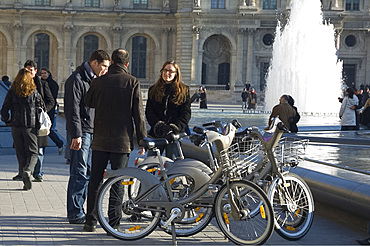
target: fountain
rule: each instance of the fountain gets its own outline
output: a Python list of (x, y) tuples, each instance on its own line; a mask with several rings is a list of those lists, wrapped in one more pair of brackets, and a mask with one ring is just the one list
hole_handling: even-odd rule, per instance
[(293, 0), (291, 4), (291, 9), (289, 19), (287, 23), (281, 31), (280, 22), (277, 26), (270, 68), (267, 77), (267, 85), (265, 97), (265, 110), (271, 111), (274, 105), (278, 104), (280, 96), (284, 94), (290, 94), (296, 101), (295, 105), (301, 114), (338, 114), (340, 106), (337, 98), (341, 96), (342, 78), (342, 64), (337, 57), (337, 51), (335, 43), (335, 34), (333, 25), (324, 23), (321, 8), (321, 4), (320, 0)]

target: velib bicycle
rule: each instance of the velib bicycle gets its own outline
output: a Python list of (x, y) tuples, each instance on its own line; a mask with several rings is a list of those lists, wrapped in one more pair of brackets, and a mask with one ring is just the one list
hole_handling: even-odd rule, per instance
[[(157, 227), (161, 220), (164, 222), (164, 227), (171, 226), (173, 241), (176, 245), (176, 225), (184, 222), (184, 218), (188, 211), (193, 211), (204, 208), (211, 208), (215, 214), (216, 220), (221, 230), (229, 240), (237, 244), (243, 244), (247, 245), (262, 244), (269, 239), (273, 231), (274, 216), (271, 204), (262, 189), (250, 181), (242, 180), (242, 176), (237, 173), (235, 168), (231, 166), (229, 161), (223, 162), (211, 178), (201, 169), (192, 168), (194, 173), (190, 175), (179, 173), (168, 176), (158, 148), (168, 143), (166, 139), (155, 139), (145, 138), (142, 144), (147, 149), (151, 149), (156, 152), (160, 165), (159, 178), (142, 169), (134, 168), (128, 168), (107, 172), (105, 177), (108, 178), (100, 188), (96, 204), (98, 219), (103, 229), (116, 238), (126, 240), (134, 240), (142, 238), (148, 235)], [(217, 192), (215, 200), (198, 199), (206, 194), (212, 184), (219, 184), (220, 188)], [(203, 180), (201, 185), (195, 181)], [(231, 141), (225, 145), (230, 146)]]

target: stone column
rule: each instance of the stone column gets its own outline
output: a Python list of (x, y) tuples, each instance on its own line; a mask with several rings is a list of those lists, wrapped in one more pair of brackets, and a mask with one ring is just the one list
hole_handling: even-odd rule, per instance
[(120, 47), (120, 40), (122, 29), (123, 29), (121, 25), (115, 25), (112, 27), (113, 33), (113, 47)]
[(74, 25), (70, 23), (66, 23), (64, 26), (64, 72), (59, 74), (63, 74), (63, 78), (62, 80), (63, 86), (60, 86), (64, 88), (64, 83), (71, 73), (71, 64), (73, 64), (75, 68), (76, 67), (76, 63), (75, 56), (73, 59), (72, 54), (72, 33), (74, 30)]
[[(366, 73), (365, 75), (366, 81), (369, 81), (370, 75), (370, 52), (367, 52), (366, 61), (366, 66), (365, 73)], [(367, 51), (369, 51), (370, 49), (370, 32), (368, 31), (365, 37), (365, 46)], [(365, 83), (363, 84), (370, 84), (367, 82)]]
[(24, 64), (25, 60), (22, 60), (22, 56), (20, 48), (21, 48), (21, 32), (23, 27), (21, 22), (17, 22), (12, 25), (13, 30), (13, 38), (14, 42), (13, 49), (13, 55), (11, 59), (14, 62), (12, 63), (9, 62), (10, 66), (8, 70), (8, 74), (11, 74), (15, 76), (20, 68), (23, 67), (23, 62)]
[(246, 77), (245, 82), (248, 82), (256, 87), (255, 81), (252, 81), (252, 77), (253, 57), (254, 37), (256, 30), (255, 28), (248, 28), (247, 33), (247, 52), (246, 71)]
[(161, 60), (163, 61), (168, 60), (168, 49), (170, 48), (169, 45), (169, 36), (170, 28), (163, 28), (159, 31), (161, 31), (161, 46), (160, 48), (162, 53), (161, 54)]
[(201, 73), (201, 60), (198, 56), (199, 54), (198, 49), (199, 51), (199, 38), (201, 27), (195, 26), (193, 26), (193, 31), (192, 29), (193, 34), (192, 47), (192, 56), (193, 58), (191, 62), (191, 84), (196, 84), (200, 85), (201, 83), (201, 77), (199, 76)]
[(247, 29), (241, 28), (237, 30), (237, 46), (236, 48), (237, 52), (236, 63), (235, 65), (236, 69), (236, 73), (235, 78), (236, 82), (242, 82), (243, 84), (245, 83), (243, 80), (243, 76), (245, 69), (243, 69), (244, 65), (244, 59), (243, 61), (245, 51), (244, 50), (244, 37)]

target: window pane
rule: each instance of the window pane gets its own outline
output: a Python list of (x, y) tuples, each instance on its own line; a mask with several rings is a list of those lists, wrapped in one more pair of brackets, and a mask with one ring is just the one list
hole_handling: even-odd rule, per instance
[(263, 0), (263, 9), (276, 9), (277, 5), (276, 0)]
[(89, 61), (91, 55), (94, 51), (98, 49), (99, 41), (98, 42), (98, 37), (94, 35), (88, 35), (84, 37), (84, 61)]
[(141, 36), (137, 36), (132, 39), (132, 75), (138, 78), (145, 78), (146, 76), (146, 56), (147, 44), (147, 40), (145, 37)]
[[(38, 68), (47, 67), (49, 67), (49, 55), (50, 39), (49, 35), (48, 35), (44, 33), (40, 33), (40, 34), (35, 35), (35, 40), (34, 44), (35, 52), (35, 60), (37, 64)], [(42, 69), (38, 69), (38, 76), (41, 70)]]
[(147, 9), (148, 6), (147, 1), (148, 0), (133, 0), (133, 7), (137, 9)]
[(214, 9), (222, 9), (220, 8), (224, 9), (225, 7), (225, 0), (211, 0), (211, 8)]
[(42, 5), (49, 6), (50, 4), (50, 0), (35, 0), (35, 5)]
[(88, 7), (99, 7), (100, 5), (100, 0), (85, 0), (85, 6)]

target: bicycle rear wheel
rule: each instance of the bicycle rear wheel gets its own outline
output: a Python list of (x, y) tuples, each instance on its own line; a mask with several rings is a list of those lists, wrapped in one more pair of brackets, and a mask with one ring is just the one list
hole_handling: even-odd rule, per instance
[(214, 209), (217, 222), (220, 228), (225, 235), (230, 240), (236, 244), (250, 245), (263, 244), (269, 239), (273, 232), (274, 224), (274, 220), (272, 207), (265, 193), (256, 185), (248, 181), (236, 181), (231, 183), (230, 184), (230, 191), (235, 198), (236, 205), (240, 211), (239, 218), (235, 220), (232, 214), (233, 210), (229, 200), (228, 188), (225, 186), (220, 190), (216, 198)]
[(150, 234), (157, 226), (160, 220), (161, 212), (154, 212), (138, 207), (134, 200), (137, 195), (137, 193), (140, 189), (140, 180), (131, 176), (122, 175), (124, 176), (113, 177), (109, 179), (103, 184), (99, 190), (96, 205), (97, 212), (99, 223), (106, 232), (116, 238), (123, 240), (136, 240), (144, 237)]
[[(188, 205), (184, 205), (185, 209), (185, 213), (184, 217), (180, 222), (176, 222), (175, 225), (176, 236), (181, 237), (185, 237), (197, 234), (201, 231), (208, 225), (211, 220), (213, 216), (213, 203), (214, 197), (210, 194), (207, 194), (199, 199), (199, 204), (197, 200)], [(183, 198), (188, 196), (194, 192), (194, 179), (188, 175), (180, 174), (169, 176), (171, 188), (174, 195), (174, 200), (179, 201)], [(164, 225), (165, 222), (161, 220), (160, 224), (160, 228), (164, 230), (167, 234), (172, 234), (172, 228), (170, 225), (166, 227)]]
[(298, 175), (292, 173), (284, 174), (285, 185), (279, 180), (270, 187), (269, 198), (273, 207), (275, 218), (275, 229), (278, 234), (284, 238), (292, 241), (297, 240), (305, 236), (310, 229), (314, 218), (314, 203), (312, 194), (306, 182)]

